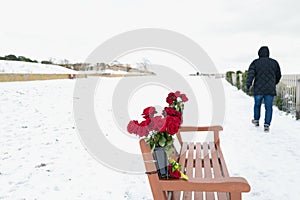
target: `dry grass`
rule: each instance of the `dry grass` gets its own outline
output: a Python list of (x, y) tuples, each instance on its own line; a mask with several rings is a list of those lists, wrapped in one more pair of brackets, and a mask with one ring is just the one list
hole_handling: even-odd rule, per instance
[(20, 81), (24, 81), (41, 80), (45, 80), (62, 79), (69, 79), (69, 74), (0, 74), (0, 82), (5, 82)]

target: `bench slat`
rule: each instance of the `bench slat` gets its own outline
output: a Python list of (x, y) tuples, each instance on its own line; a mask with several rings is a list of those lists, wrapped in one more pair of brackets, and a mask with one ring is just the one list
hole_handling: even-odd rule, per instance
[[(198, 142), (195, 146), (196, 146), (196, 150), (195, 165), (195, 177), (201, 177), (201, 178), (203, 177), (202, 170), (202, 158), (201, 156), (202, 144)], [(195, 192), (195, 198), (193, 199), (202, 200), (203, 200), (203, 192)]]
[(215, 148), (215, 144), (211, 142), (209, 144), (212, 160), (212, 165), (213, 169), (214, 177), (218, 177), (219, 178), (223, 177), (222, 174), (220, 166), (218, 159), (217, 150)]
[[(209, 148), (208, 143), (204, 142), (206, 143), (203, 143), (204, 162), (204, 177), (207, 178), (212, 178), (211, 165), (209, 154)], [(206, 199), (209, 200), (214, 200), (215, 198), (214, 199), (214, 194), (211, 192), (206, 192), (205, 195), (206, 195)]]
[[(222, 178), (223, 177), (222, 172), (221, 166), (220, 165), (217, 151), (219, 151), (215, 148), (215, 144), (214, 142), (210, 142), (209, 144), (212, 160), (213, 169), (214, 173), (214, 177)], [(219, 200), (226, 200), (227, 198), (226, 193), (222, 193), (221, 192), (217, 193), (218, 199)]]
[[(181, 148), (180, 155), (178, 163), (182, 165), (183, 172), (185, 168), (186, 158), (187, 146), (188, 148), (187, 143), (183, 143)], [(173, 194), (173, 199), (178, 200), (176, 199), (180, 199), (181, 193), (180, 191), (174, 191)]]
[(228, 169), (227, 169), (225, 161), (223, 155), (221, 148), (218, 144), (217, 146), (218, 152), (219, 155), (222, 168), (222, 170), (224, 177), (229, 177)]
[[(194, 163), (193, 164), (194, 158), (193, 159), (194, 155), (194, 145), (193, 143), (189, 143), (188, 146), (188, 156), (186, 166), (186, 175), (191, 178), (193, 177), (193, 173)], [(192, 198), (192, 192), (184, 192), (183, 195), (183, 199), (186, 200), (191, 200)]]

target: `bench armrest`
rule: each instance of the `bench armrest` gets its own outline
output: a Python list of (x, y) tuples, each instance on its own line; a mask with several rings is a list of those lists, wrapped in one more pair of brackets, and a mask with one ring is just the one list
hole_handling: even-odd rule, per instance
[(181, 128), (180, 126), (179, 132), (185, 132), (200, 131), (221, 131), (223, 130), (222, 126), (200, 126), (202, 127), (198, 126), (182, 126)]
[(196, 126), (182, 126), (178, 131), (176, 134), (177, 137), (181, 145), (182, 145), (183, 141), (182, 140), (181, 133), (184, 132), (197, 132), (206, 131), (210, 131), (214, 132), (214, 142), (219, 145), (220, 141), (219, 136), (219, 131), (222, 131), (223, 129), (223, 127), (221, 126), (202, 126), (204, 127)]
[(215, 179), (207, 178), (190, 178), (188, 181), (180, 179), (166, 180), (160, 180), (161, 186), (162, 186), (162, 190), (167, 191), (189, 191), (210, 192), (231, 192), (235, 193), (248, 192), (250, 191), (250, 186), (246, 180), (244, 178), (240, 177), (227, 177), (225, 178), (213, 178)]

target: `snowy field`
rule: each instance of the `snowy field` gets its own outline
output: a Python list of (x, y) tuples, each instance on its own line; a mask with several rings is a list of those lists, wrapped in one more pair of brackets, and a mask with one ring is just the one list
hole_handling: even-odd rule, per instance
[[(0, 60), (0, 75), (1, 73), (12, 74), (115, 74), (119, 75), (119, 74), (123, 75), (128, 74), (135, 74), (139, 72), (128, 72), (120, 70), (112, 70), (108, 69), (97, 71), (98, 70), (81, 71), (77, 71), (66, 68), (58, 65), (52, 64), (47, 64), (35, 63), (18, 61), (14, 61)], [(142, 73), (140, 72), (140, 74), (144, 74)]]
[(36, 63), (18, 61), (14, 61), (0, 60), (0, 73), (10, 73), (15, 74), (13, 73), (22, 74), (78, 74), (78, 72), (77, 71), (62, 67), (57, 65), (53, 65)]
[[(85, 149), (81, 142), (77, 132), (73, 112), (73, 92), (76, 80), (53, 80), (49, 81), (13, 82), (0, 82), (0, 199), (43, 199), (68, 199), (72, 200), (79, 199), (103, 200), (112, 199), (130, 199), (135, 200), (152, 199), (151, 192), (146, 175), (120, 173), (104, 166), (95, 160)], [(243, 200), (300, 200), (300, 192), (297, 188), (300, 183), (300, 151), (297, 147), (300, 143), (300, 122), (293, 119), (275, 108), (270, 134), (263, 133), (262, 127), (256, 128), (251, 125), (253, 100), (224, 81), (223, 83), (226, 96), (226, 116), (223, 124), (224, 130), (221, 134), (221, 145), (231, 175), (245, 177), (251, 186), (251, 192), (243, 194)], [(102, 84), (106, 86), (97, 88), (106, 91), (96, 92), (95, 99), (95, 112), (103, 113), (96, 118), (102, 122), (103, 129), (110, 130), (106, 137), (119, 145), (125, 145), (124, 140), (120, 141), (116, 138), (122, 138), (120, 131), (114, 126), (115, 120), (111, 117), (113, 110), (111, 102), (114, 88), (121, 78), (102, 78)], [(195, 90), (196, 96), (203, 97), (203, 92), (199, 87), (201, 82), (199, 77), (186, 77)], [(205, 105), (200, 106), (199, 110), (200, 125), (206, 125), (210, 122), (206, 118), (210, 114), (204, 109)], [(138, 140), (134, 140), (136, 145), (127, 145), (129, 151), (139, 154)], [(142, 94), (136, 96), (129, 105), (134, 109), (135, 102), (143, 101)], [(134, 118), (144, 105), (141, 105), (134, 113), (130, 113), (130, 117)], [(192, 109), (187, 102), (184, 118)]]

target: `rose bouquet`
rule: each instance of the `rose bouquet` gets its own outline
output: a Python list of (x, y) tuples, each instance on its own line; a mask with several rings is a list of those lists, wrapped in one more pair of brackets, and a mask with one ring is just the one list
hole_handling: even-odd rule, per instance
[[(189, 101), (185, 94), (181, 94), (178, 90), (175, 93), (171, 92), (166, 99), (168, 106), (163, 109), (161, 115), (157, 115), (157, 111), (156, 108), (151, 106), (144, 109), (142, 115), (144, 119), (143, 121), (139, 122), (136, 120), (132, 120), (127, 124), (127, 129), (130, 134), (135, 134), (140, 137), (145, 139), (145, 141), (150, 145), (152, 152), (154, 149), (154, 156), (157, 161), (156, 166), (157, 164), (158, 173), (161, 178), (165, 177), (182, 178), (187, 180), (187, 176), (181, 172), (181, 165), (174, 160), (170, 158), (168, 161), (167, 155), (171, 155), (173, 152), (173, 135), (177, 133), (179, 129), (182, 122), (182, 114), (184, 107), (184, 102)], [(159, 153), (159, 152), (163, 151), (163, 154)], [(159, 149), (163, 147), (163, 150)]]
[(184, 102), (189, 101), (185, 94), (181, 94), (178, 90), (175, 93), (171, 92), (166, 99), (166, 102), (170, 105), (164, 108), (161, 115), (157, 115), (156, 108), (151, 106), (144, 109), (142, 115), (144, 119), (141, 123), (136, 120), (132, 120), (128, 123), (127, 130), (130, 134), (135, 134), (145, 139), (148, 144), (150, 144), (151, 149), (154, 149), (156, 147), (162, 147), (166, 149), (164, 150), (169, 150), (172, 145), (174, 140), (172, 136), (177, 133), (180, 126), (182, 122), (182, 114), (184, 107)]

